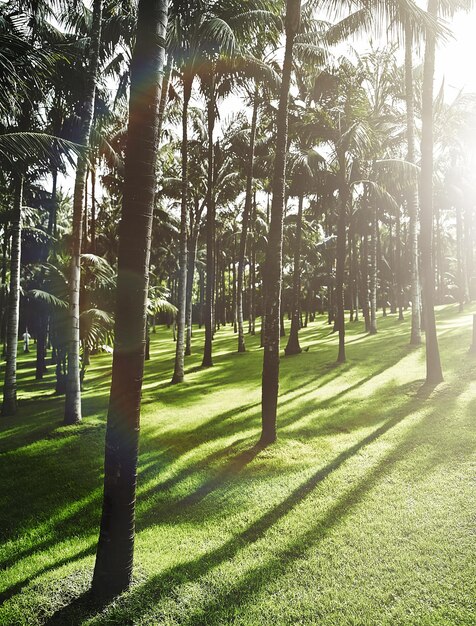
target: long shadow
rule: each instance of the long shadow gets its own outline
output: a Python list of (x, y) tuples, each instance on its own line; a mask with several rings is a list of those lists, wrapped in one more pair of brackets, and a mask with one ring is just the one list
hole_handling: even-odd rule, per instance
[[(150, 524), (154, 524), (174, 516), (182, 512), (189, 507), (198, 503), (209, 494), (216, 489), (220, 487), (229, 479), (235, 476), (263, 450), (264, 446), (258, 442), (250, 448), (243, 451), (237, 455), (223, 468), (214, 476), (205, 481), (197, 488), (186, 496), (169, 506), (166, 511), (162, 511), (162, 515), (151, 509), (142, 516), (138, 527), (140, 529)], [(196, 469), (194, 466), (192, 473), (195, 473)], [(159, 484), (159, 488), (163, 487)]]
[[(195, 559), (172, 568), (134, 588), (117, 603), (117, 612), (114, 608), (112, 613), (119, 613), (117, 621), (107, 623), (122, 624), (122, 614), (127, 614), (130, 620), (130, 610), (136, 609), (139, 603), (141, 615), (160, 598), (173, 591), (175, 587), (200, 578), (222, 563), (235, 557), (240, 550), (257, 541), (275, 524), (309, 496), (318, 485), (353, 456), (404, 420), (411, 408), (425, 399), (432, 392), (427, 387), (408, 403), (408, 407), (367, 436), (340, 454), (330, 463), (316, 472), (281, 502), (267, 512), (242, 532), (236, 535), (220, 547)], [(286, 559), (299, 557), (297, 546), (304, 552), (316, 538), (315, 534), (329, 532), (348, 511), (351, 506), (357, 504), (376, 482), (381, 472), (389, 469), (391, 465), (389, 458), (396, 462), (400, 456), (400, 445), (396, 450), (392, 451), (362, 483), (337, 502), (320, 523), (307, 532), (291, 546), (282, 551), (273, 559), (272, 564), (284, 568)], [(236, 597), (241, 599), (252, 592), (256, 587), (253, 582), (258, 570), (266, 571), (269, 566), (260, 566), (242, 579), (239, 585), (235, 586), (195, 614), (190, 615), (185, 623), (198, 625), (224, 623), (211, 620), (222, 619), (224, 615), (210, 615), (217, 609), (221, 610), (236, 603)], [(70, 611), (66, 606), (57, 613), (63, 618), (92, 616), (94, 609), (80, 603), (74, 604)], [(60, 625), (59, 621), (48, 621), (49, 625)], [(114, 615), (108, 615), (108, 619), (114, 619)], [(257, 580), (264, 579), (259, 575)]]
[[(121, 600), (121, 605), (135, 604), (135, 598), (141, 595), (141, 608), (145, 608), (174, 587), (190, 580), (194, 580), (204, 575), (224, 561), (232, 559), (246, 545), (257, 541), (276, 523), (310, 495), (315, 488), (332, 473), (341, 467), (344, 463), (404, 420), (431, 392), (431, 388), (426, 388), (413, 398), (394, 416), (361, 440), (338, 455), (332, 462), (317, 471), (278, 504), (265, 513), (242, 532), (236, 535), (221, 546), (193, 560), (179, 565), (170, 569), (135, 588)], [(82, 600), (62, 608), (47, 623), (48, 625), (59, 624), (59, 616), (65, 623), (76, 623), (72, 619), (79, 619), (92, 614), (89, 595)], [(144, 596), (151, 596), (148, 604)]]
[(67, 564), (81, 559), (87, 556), (94, 554), (96, 546), (92, 545), (71, 556), (53, 562), (35, 571), (35, 573), (17, 582), (0, 593), (0, 605), (18, 593), (22, 591), (22, 589), (41, 576), (41, 575), (53, 570), (57, 569)]

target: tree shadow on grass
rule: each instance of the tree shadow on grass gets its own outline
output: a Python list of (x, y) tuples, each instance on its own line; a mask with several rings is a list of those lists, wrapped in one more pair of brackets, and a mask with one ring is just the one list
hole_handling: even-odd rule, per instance
[[(175, 587), (200, 578), (225, 561), (233, 559), (241, 549), (259, 540), (270, 528), (307, 498), (321, 482), (338, 469), (348, 460), (399, 424), (427, 398), (433, 389), (428, 387), (423, 389), (401, 408), (397, 414), (371, 433), (341, 453), (332, 461), (312, 474), (308, 479), (290, 493), (285, 499), (262, 515), (242, 532), (233, 537), (221, 546), (192, 560), (174, 567), (140, 585), (135, 587), (117, 602), (118, 611), (130, 620), (130, 611), (136, 611), (140, 606), (140, 614), (151, 608), (156, 601), (164, 595), (172, 592)], [(97, 611), (97, 607), (91, 606), (91, 597), (87, 595), (58, 610), (47, 623), (51, 625), (74, 624)], [(368, 490), (365, 486), (357, 489), (352, 497), (348, 496), (338, 502), (319, 525), (322, 529), (331, 528), (348, 509), (350, 500), (358, 501)], [(207, 624), (209, 616), (208, 612), (224, 606), (223, 602), (232, 601), (231, 591), (207, 609)], [(243, 464), (255, 457), (259, 450), (255, 448), (248, 451), (236, 462)], [(187, 623), (201, 625), (204, 613), (201, 609), (198, 615), (191, 615)], [(198, 498), (192, 494), (187, 506), (192, 506), (202, 500), (202, 491), (196, 491)], [(288, 551), (276, 558), (276, 562), (285, 559)], [(128, 623), (120, 620), (111, 622), (108, 615), (108, 623), (120, 624)], [(385, 468), (389, 467), (388, 461), (378, 464)], [(210, 489), (205, 486), (204, 495), (210, 494)], [(243, 583), (243, 589), (250, 585), (250, 581)], [(303, 546), (309, 545), (309, 541), (301, 541)], [(293, 558), (297, 551), (293, 546)], [(395, 459), (400, 456), (394, 451)], [(377, 476), (376, 470), (371, 473)], [(312, 532), (314, 539), (316, 530)], [(364, 485), (370, 481), (366, 480)]]
[[(244, 530), (219, 547), (192, 560), (174, 567), (154, 577), (125, 594), (105, 616), (104, 623), (122, 624), (147, 612), (162, 598), (175, 593), (177, 588), (188, 582), (199, 580), (212, 570), (235, 557), (242, 550), (262, 538), (265, 533), (307, 498), (321, 482), (353, 456), (403, 421), (412, 410), (432, 392), (427, 388), (408, 403), (408, 407), (358, 442), (337, 456), (331, 463), (317, 471), (278, 504), (268, 511)], [(226, 615), (233, 612), (233, 607), (242, 604), (244, 599), (256, 593), (263, 584), (275, 579), (276, 574), (282, 574), (290, 561), (303, 556), (310, 546), (320, 540), (347, 515), (350, 509), (359, 503), (378, 481), (400, 458), (411, 436), (407, 435), (405, 440), (390, 452), (356, 487), (345, 493), (318, 524), (302, 534), (300, 538), (282, 550), (264, 565), (258, 565), (242, 578), (238, 584), (215, 597), (213, 601), (191, 613), (181, 624), (227, 624)], [(102, 617), (98, 615), (96, 623), (102, 623)], [(419, 428), (417, 423), (412, 429)]]

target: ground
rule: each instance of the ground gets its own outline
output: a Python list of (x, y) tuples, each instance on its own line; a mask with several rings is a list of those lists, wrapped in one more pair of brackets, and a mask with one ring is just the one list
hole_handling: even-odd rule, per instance
[(246, 337), (248, 352), (236, 354), (236, 337), (229, 327), (216, 333), (214, 369), (200, 369), (203, 331), (195, 331), (193, 355), (187, 358), (186, 383), (170, 386), (174, 348), (170, 330), (161, 328), (152, 338), (151, 359), (146, 365), (141, 428), (134, 586), (130, 591), (106, 607), (92, 607), (86, 593), (91, 580), (100, 514), (104, 438), (111, 356), (95, 356), (86, 375), (82, 425), (62, 427), (63, 399), (53, 396), (53, 366), (43, 383), (34, 382), (34, 354), (22, 356), (19, 365), (19, 414), (0, 421), (0, 568), (0, 624), (5, 626), (51, 624), (217, 625), (436, 626), (476, 624), (475, 458), (476, 356), (470, 353), (472, 312), (458, 313), (455, 304), (438, 310), (438, 327), (446, 382), (434, 389), (424, 386), (424, 348), (410, 348), (408, 322), (398, 322), (394, 316), (379, 319), (379, 334), (368, 337), (359, 323), (347, 323), (347, 364), (335, 365), (337, 339), (322, 316), (301, 332), (301, 344), (310, 351), (281, 359), (278, 443), (263, 451), (255, 446), (260, 430), (260, 384), (262, 357), (258, 337)]

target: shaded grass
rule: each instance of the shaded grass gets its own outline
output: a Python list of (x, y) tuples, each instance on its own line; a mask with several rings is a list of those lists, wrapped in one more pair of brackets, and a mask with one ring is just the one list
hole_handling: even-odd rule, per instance
[(247, 338), (248, 353), (236, 354), (235, 338), (229, 328), (216, 334), (214, 369), (200, 369), (203, 334), (195, 331), (195, 352), (187, 361), (187, 380), (182, 386), (170, 386), (174, 345), (165, 329), (152, 338), (151, 362), (146, 363), (137, 508), (136, 580), (132, 590), (107, 607), (94, 607), (88, 597), (100, 511), (103, 443), (111, 357), (97, 356), (87, 374), (83, 424), (73, 428), (61, 427), (62, 400), (51, 395), (52, 371), (44, 383), (34, 383), (31, 355), (19, 371), (20, 413), (15, 419), (3, 420), (0, 435), (2, 497), (0, 567), (0, 624), (376, 624), (475, 624), (474, 471), (476, 388), (476, 358), (468, 353), (471, 337), (471, 317), (451, 306), (440, 309), (438, 319), (446, 382), (434, 390), (423, 386), (423, 350), (408, 347), (408, 327), (391, 316), (380, 322), (379, 335), (365, 336), (360, 324), (348, 324), (348, 363), (336, 367), (336, 338), (322, 319), (302, 331), (302, 343), (310, 351), (281, 361), (279, 442), (264, 451), (256, 446), (260, 425), (260, 380), (262, 357), (258, 336)]

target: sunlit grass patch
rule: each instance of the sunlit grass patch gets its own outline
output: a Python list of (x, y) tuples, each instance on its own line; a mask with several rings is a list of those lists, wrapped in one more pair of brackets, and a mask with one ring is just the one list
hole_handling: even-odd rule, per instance
[[(175, 347), (170, 330), (161, 328), (152, 338), (151, 361), (146, 363), (138, 485), (135, 582), (131, 590), (108, 607), (93, 607), (85, 594), (91, 578), (101, 505), (103, 449), (111, 359), (107, 354), (94, 357), (86, 378), (83, 424), (70, 429), (62, 426), (62, 399), (52, 395), (52, 372), (45, 383), (34, 383), (32, 366), (20, 381), (20, 411), (18, 417), (3, 421), (0, 433), (2, 498), (0, 564), (1, 624), (217, 624), (267, 624), (474, 625), (476, 557), (474, 536), (475, 496), (475, 460), (476, 358), (470, 352), (472, 315), (448, 305), (437, 314), (446, 382), (435, 389), (424, 387), (424, 348), (409, 347), (408, 322), (398, 323), (393, 315), (379, 321), (379, 333), (371, 338), (363, 333), (362, 324), (348, 323), (348, 363), (335, 365), (337, 337), (322, 317), (300, 332), (308, 353), (281, 359), (279, 442), (265, 451), (255, 445), (259, 436), (262, 353), (258, 336), (246, 337), (248, 353), (236, 355), (236, 337), (228, 326), (217, 333), (214, 369), (200, 369), (203, 331), (195, 332), (192, 356), (186, 361), (187, 379), (183, 386), (169, 385)], [(31, 354), (20, 358), (26, 364), (35, 357)]]

